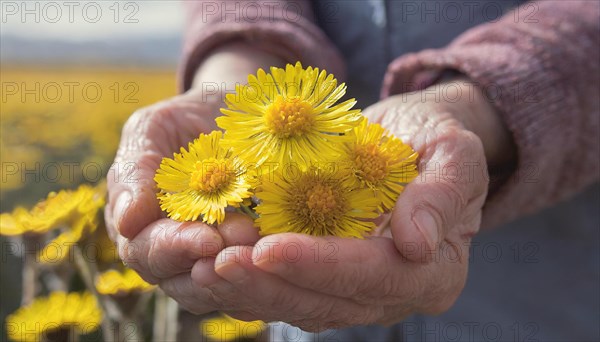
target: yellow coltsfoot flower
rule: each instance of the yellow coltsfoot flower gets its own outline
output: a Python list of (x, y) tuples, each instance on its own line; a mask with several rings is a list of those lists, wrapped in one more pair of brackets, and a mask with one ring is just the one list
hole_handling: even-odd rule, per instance
[(220, 316), (202, 321), (200, 324), (200, 330), (203, 335), (209, 339), (215, 341), (239, 341), (247, 339), (255, 339), (261, 336), (262, 332), (267, 328), (267, 324), (259, 320), (247, 322), (245, 321), (235, 319), (225, 314), (221, 314)]
[(88, 185), (82, 185), (76, 190), (63, 190), (49, 193), (46, 199), (38, 203), (29, 211), (21, 207), (16, 208), (11, 214), (3, 213), (0, 225), (0, 235), (12, 236), (29, 233), (36, 234), (41, 234), (65, 225), (70, 225), (79, 220), (80, 218), (89, 214), (96, 214), (99, 209), (103, 207), (104, 203), (104, 192), (97, 187), (96, 188)]
[(199, 138), (190, 143), (187, 150), (181, 148), (181, 153), (175, 153), (173, 158), (163, 158), (155, 178), (158, 187), (161, 191), (158, 195), (161, 209), (167, 212), (169, 217), (179, 221), (192, 221), (202, 217), (203, 221), (210, 224), (223, 222), (225, 214), (225, 207), (230, 206), (238, 206), (245, 199), (251, 196), (249, 181), (240, 159), (232, 155), (231, 150), (221, 146), (222, 132), (214, 131), (209, 134), (201, 134)]
[(108, 295), (121, 295), (136, 292), (144, 292), (149, 291), (155, 288), (155, 286), (150, 284), (145, 281), (132, 269), (126, 269), (122, 272), (114, 270), (110, 270), (100, 274), (96, 280), (96, 288), (98, 293)]
[(226, 95), (226, 103), (229, 109), (221, 109), (223, 116), (216, 119), (218, 126), (225, 130), (224, 143), (229, 146), (245, 160), (260, 165), (268, 161), (284, 165), (295, 162), (302, 170), (324, 159), (332, 159), (339, 155), (340, 144), (351, 139), (353, 135), (353, 129), (363, 118), (359, 110), (351, 110), (357, 101), (352, 99), (336, 104), (343, 96), (346, 90), (345, 84), (338, 85), (336, 79), (325, 71), (310, 67), (303, 69), (299, 62), (294, 65), (288, 64), (285, 69), (272, 67), (269, 74), (260, 68), (255, 76), (251, 74), (248, 78), (249, 85), (236, 85), (236, 93)]
[[(56, 237), (46, 244), (46, 246), (38, 253), (38, 257), (41, 262), (47, 264), (64, 262), (69, 254), (72, 246), (84, 238), (95, 232), (99, 224), (98, 215), (99, 211), (104, 207), (106, 190), (103, 183), (95, 187), (84, 185), (80, 186), (76, 191), (61, 191), (54, 197), (51, 202), (46, 203), (45, 214), (51, 216), (48, 212), (52, 210), (58, 218), (52, 223), (57, 227), (64, 227), (66, 228)], [(31, 217), (36, 217), (39, 222), (45, 217), (35, 212), (36, 206), (31, 213)], [(65, 210), (60, 218), (60, 212), (61, 204)]]
[(62, 190), (57, 193), (53, 192), (48, 195), (46, 199), (38, 203), (29, 211), (21, 207), (16, 208), (12, 213), (3, 213), (0, 219), (0, 235), (12, 236), (25, 234), (40, 235), (56, 230), (60, 232), (57, 236), (50, 240), (38, 254), (39, 260), (43, 263), (59, 263), (65, 260), (69, 253), (72, 246), (96, 230), (98, 226), (98, 213), (105, 203), (105, 188), (101, 185), (94, 187), (87, 185), (82, 185), (76, 190)]
[(102, 313), (94, 296), (90, 292), (78, 293), (53, 292), (47, 297), (36, 298), (31, 304), (20, 308), (6, 318), (6, 329), (8, 337), (14, 341), (34, 341), (51, 340), (55, 338), (59, 341), (74, 337), (67, 334), (83, 335), (96, 331), (102, 320)]
[(261, 201), (255, 210), (260, 216), (256, 221), (262, 235), (289, 232), (300, 233), (318, 236), (332, 235), (342, 237), (353, 237), (362, 238), (376, 227), (372, 220), (378, 216), (377, 209), (379, 202), (369, 189), (353, 188), (348, 181), (348, 176), (342, 169), (330, 170), (312, 168), (297, 174), (285, 176), (278, 172), (274, 177), (264, 177), (263, 181), (256, 194)]
[(345, 159), (358, 186), (372, 189), (381, 202), (381, 211), (387, 211), (393, 208), (398, 197), (403, 190), (405, 185), (413, 180), (417, 175), (416, 162), (418, 155), (410, 146), (405, 144), (378, 124), (368, 123), (365, 119), (355, 130), (355, 141), (346, 145), (345, 150)]

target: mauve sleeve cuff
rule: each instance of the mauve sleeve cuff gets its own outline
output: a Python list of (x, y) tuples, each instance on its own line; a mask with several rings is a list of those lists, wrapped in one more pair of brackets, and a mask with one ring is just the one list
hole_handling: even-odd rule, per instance
[(296, 13), (285, 14), (284, 12), (251, 22), (247, 20), (216, 21), (208, 24), (199, 19), (195, 22), (191, 22), (187, 30), (183, 58), (179, 71), (179, 80), (180, 90), (184, 91), (190, 88), (197, 68), (205, 57), (217, 47), (236, 41), (244, 41), (275, 55), (290, 63), (301, 61), (304, 66), (310, 66), (322, 68), (335, 75), (339, 79), (345, 79), (345, 65), (339, 52), (322, 31), (306, 18)]
[(481, 86), (495, 104), (512, 135), (518, 150), (518, 160), (516, 168), (499, 187), (489, 195), (483, 210), (482, 227), (491, 227), (543, 208), (567, 197), (598, 180), (600, 169), (598, 136), (600, 111), (599, 89), (600, 37), (598, 22), (598, 2), (576, 3), (568, 2), (539, 4), (539, 25), (528, 25), (511, 22), (512, 16), (496, 23), (482, 25), (466, 32), (444, 49), (428, 50), (400, 57), (389, 65), (382, 89), (382, 97), (424, 88), (432, 84), (445, 69), (457, 70)]

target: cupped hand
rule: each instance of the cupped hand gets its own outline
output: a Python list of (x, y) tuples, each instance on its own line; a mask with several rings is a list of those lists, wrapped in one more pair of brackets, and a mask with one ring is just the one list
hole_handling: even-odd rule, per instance
[[(230, 43), (214, 50), (196, 70), (193, 87), (183, 94), (139, 110), (130, 117), (124, 126), (116, 158), (107, 176), (108, 192), (108, 201), (105, 211), (107, 229), (112, 239), (117, 242), (119, 253), (124, 262), (139, 273), (146, 280), (152, 283), (190, 271), (195, 262), (201, 258), (214, 257), (226, 246), (237, 244), (250, 244), (259, 239), (253, 225), (239, 224), (240, 216), (230, 215), (219, 229), (197, 222), (178, 222), (168, 219), (161, 210), (156, 196), (155, 173), (163, 157), (171, 157), (201, 133), (208, 133), (217, 128), (214, 120), (223, 104), (223, 96), (227, 89), (233, 89), (236, 83), (244, 81), (249, 73), (255, 72), (257, 68), (282, 64), (280, 59), (244, 43)], [(243, 216), (241, 222), (248, 222)]]
[[(483, 133), (477, 127), (494, 127), (488, 122), (496, 122), (495, 113), (489, 103), (469, 97), (460, 101), (435, 101), (423, 96), (424, 92), (393, 96), (364, 111), (371, 121), (378, 122), (409, 144), (419, 153), (419, 176), (405, 188), (390, 216), (389, 230), (363, 240), (331, 237), (316, 237), (287, 233), (264, 237), (253, 246), (234, 246), (228, 245), (215, 256), (205, 255), (193, 264), (191, 271), (160, 280), (161, 287), (188, 310), (199, 313), (217, 309), (244, 320), (284, 321), (310, 331), (370, 324), (392, 324), (413, 313), (438, 314), (448, 309), (460, 294), (466, 280), (470, 239), (479, 229), (483, 204), (486, 197), (488, 185), (486, 152), (499, 150), (493, 146), (496, 141), (483, 141), (474, 132)], [(253, 224), (236, 215), (239, 222), (234, 226), (244, 231)], [(473, 126), (476, 121), (486, 121), (485, 125)]]
[[(184, 147), (201, 133), (207, 133), (216, 128), (213, 119), (221, 104), (220, 98), (209, 99), (195, 89), (184, 94), (136, 111), (128, 120), (124, 126), (121, 140), (115, 160), (107, 176), (108, 192), (108, 203), (105, 210), (106, 223), (109, 234), (117, 244), (121, 259), (151, 283), (158, 283), (162, 279), (190, 270), (194, 263), (200, 258), (210, 256), (214, 257), (226, 244), (234, 239), (243, 243), (249, 239), (256, 241), (257, 235), (254, 229), (243, 231), (225, 230), (224, 234), (218, 233), (216, 229), (200, 222), (178, 222), (167, 218), (160, 208), (156, 195), (156, 187), (153, 178), (163, 157), (172, 157), (173, 153)], [(230, 216), (229, 222), (236, 220)]]

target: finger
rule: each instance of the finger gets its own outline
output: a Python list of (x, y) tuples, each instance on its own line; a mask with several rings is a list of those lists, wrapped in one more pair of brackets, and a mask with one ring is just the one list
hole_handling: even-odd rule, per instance
[(268, 236), (260, 240), (254, 248), (253, 259), (255, 266), (269, 273), (274, 274), (297, 286), (326, 294), (350, 299), (355, 302), (361, 304), (394, 306), (403, 312), (413, 312), (423, 307), (425, 303), (431, 303), (430, 296), (435, 296), (436, 300), (449, 307), (464, 284), (464, 280), (468, 255), (468, 244), (456, 246), (445, 246), (438, 254), (436, 263), (424, 264), (412, 262), (403, 257), (396, 248), (392, 239), (375, 237), (363, 240), (331, 237), (315, 237), (298, 234), (287, 233)]
[[(246, 303), (236, 311), (245, 311), (251, 313), (256, 318), (266, 321), (281, 320), (306, 330), (317, 331), (337, 327), (372, 323), (378, 320), (383, 312), (382, 308), (369, 305), (360, 305), (349, 300), (316, 292), (308, 289), (299, 287), (277, 276), (262, 271), (254, 266), (252, 260), (253, 247), (237, 246), (224, 249), (217, 257), (215, 267), (216, 273), (235, 287), (238, 292), (235, 296), (240, 303)], [(219, 289), (214, 287), (215, 293), (219, 293)]]
[(240, 213), (232, 212), (226, 214), (224, 222), (218, 225), (218, 231), (221, 235), (226, 246), (244, 245), (251, 246), (255, 244), (260, 238), (258, 231), (254, 224), (254, 221), (247, 215), (242, 214)]
[(111, 167), (107, 176), (108, 196), (109, 202), (106, 209), (107, 226), (109, 230), (115, 230), (127, 238), (132, 238), (140, 231), (151, 222), (159, 219), (162, 215), (158, 205), (155, 183), (153, 179), (163, 156), (171, 156), (173, 152), (184, 146), (201, 132), (209, 131), (212, 127), (202, 115), (206, 109), (200, 104), (189, 101), (185, 101), (180, 98), (174, 100), (166, 101), (138, 111), (131, 116), (124, 126), (120, 143), (114, 163)]
[[(174, 299), (181, 307), (190, 312), (196, 314), (205, 314), (217, 310), (210, 300), (202, 300), (205, 298), (210, 298), (209, 291), (205, 288), (197, 286), (191, 278), (191, 272), (187, 273), (182, 273), (170, 278), (162, 279), (159, 284), (161, 288), (166, 294)], [(210, 263), (211, 267), (214, 267), (214, 258), (207, 258), (197, 262), (203, 262)]]
[(167, 278), (183, 272), (189, 272), (197, 260), (203, 257), (215, 256), (224, 248), (224, 243), (220, 235), (215, 228), (200, 222), (177, 222), (170, 219), (161, 219), (150, 224), (131, 240), (122, 241), (119, 245), (119, 252), (124, 262), (143, 276), (155, 282), (159, 279)]
[(160, 281), (160, 286), (166, 293), (172, 297), (187, 310), (193, 313), (199, 314), (217, 310), (237, 310), (250, 304), (243, 304), (248, 302), (247, 297), (240, 300), (238, 292), (236, 288), (217, 274), (214, 269), (215, 261), (215, 257), (206, 257), (198, 260), (194, 265), (191, 272), (183, 273)]
[(215, 271), (215, 257), (206, 257), (198, 260), (194, 265), (191, 272), (184, 273), (168, 278), (160, 280), (160, 286), (168, 295), (172, 297), (187, 310), (193, 313), (199, 314), (217, 310), (222, 311), (227, 310), (234, 311), (238, 311), (245, 307), (253, 305), (248, 298), (240, 298), (239, 293), (233, 285), (219, 276)]
[(408, 185), (398, 199), (390, 220), (391, 231), (397, 248), (409, 261), (430, 262), (445, 239), (457, 241), (475, 234), (479, 227), (481, 211), (487, 192), (487, 181), (485, 177), (485, 161), (480, 140), (473, 134), (467, 131), (458, 129), (447, 129), (437, 135), (422, 152), (419, 176)]
[[(410, 284), (414, 276), (414, 265), (403, 258), (396, 249), (391, 239), (374, 237), (366, 240), (329, 237), (316, 237), (299, 234), (286, 233), (268, 236), (262, 239), (256, 244), (253, 255), (254, 265), (267, 272), (275, 274), (301, 287), (340, 297), (350, 298), (359, 303), (385, 304), (391, 301), (395, 303), (404, 303), (420, 296), (420, 289)], [(393, 294), (397, 298), (390, 298)]]

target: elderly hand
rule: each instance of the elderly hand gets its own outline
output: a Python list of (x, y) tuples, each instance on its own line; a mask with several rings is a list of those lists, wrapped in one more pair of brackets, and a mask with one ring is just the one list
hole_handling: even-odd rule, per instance
[[(169, 157), (202, 133), (207, 133), (217, 128), (214, 119), (223, 105), (222, 98), (226, 89), (233, 89), (236, 82), (245, 82), (248, 74), (253, 73), (260, 67), (282, 64), (280, 59), (240, 43), (233, 43), (216, 50), (204, 60), (194, 79), (194, 87), (186, 93), (136, 111), (125, 124), (115, 160), (107, 176), (108, 190), (108, 202), (105, 212), (106, 225), (110, 236), (117, 244), (121, 258), (150, 282), (159, 283), (161, 279), (171, 277), (183, 272), (188, 272), (199, 258), (216, 255), (226, 244), (241, 243), (253, 243), (259, 238), (255, 229), (237, 230), (238, 226), (245, 229), (245, 225), (231, 224), (232, 229), (223, 229), (219, 234), (216, 229), (199, 222), (178, 222), (168, 219), (158, 206), (154, 177), (162, 158)], [(227, 222), (238, 222), (233, 214)]]
[[(156, 276), (162, 288), (188, 310), (197, 313), (220, 310), (242, 320), (284, 321), (310, 331), (376, 323), (391, 324), (412, 313), (438, 314), (448, 309), (463, 289), (467, 273), (469, 240), (479, 229), (482, 208), (487, 192), (486, 156), (492, 159), (506, 154), (509, 138), (492, 107), (477, 88), (463, 80), (435, 86), (423, 92), (393, 96), (367, 109), (365, 113), (372, 121), (379, 122), (418, 151), (420, 156), (420, 176), (407, 186), (391, 215), (389, 232), (363, 240), (308, 236), (288, 233), (267, 236), (250, 246), (259, 237), (253, 233), (251, 220), (239, 214), (229, 215), (226, 222), (216, 230), (198, 223), (182, 224), (175, 234), (167, 238), (168, 229), (162, 228), (138, 235), (131, 242), (140, 253), (125, 253), (124, 257), (143, 273), (151, 272), (145, 278)], [(469, 87), (469, 97), (464, 92), (458, 101), (448, 91), (457, 91)], [(447, 101), (427, 98), (435, 93), (453, 100)], [(204, 247), (211, 240), (216, 248), (209, 251)], [(234, 241), (240, 231), (247, 235), (242, 240)], [(149, 261), (152, 254), (161, 255), (153, 262)]]

